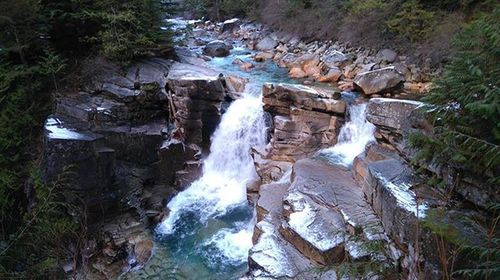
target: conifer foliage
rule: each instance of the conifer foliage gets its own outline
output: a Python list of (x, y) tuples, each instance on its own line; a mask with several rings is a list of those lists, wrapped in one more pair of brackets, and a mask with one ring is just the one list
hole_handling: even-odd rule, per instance
[(497, 6), (491, 14), (484, 15), (469, 24), (458, 36), (455, 41), (457, 52), (452, 57), (442, 77), (436, 81), (436, 85), (429, 96), (424, 99), (432, 105), (427, 111), (435, 129), (435, 135), (427, 137), (417, 135), (413, 137), (413, 144), (420, 149), (420, 158), (443, 164), (447, 164), (457, 169), (489, 178), (490, 183), (499, 184), (500, 148), (500, 37), (500, 7)]
[(78, 88), (79, 84), (70, 84), (76, 79), (64, 79), (67, 75), (77, 76), (83, 60), (101, 57), (124, 66), (137, 57), (158, 53), (171, 45), (171, 36), (164, 20), (173, 4), (168, 0), (0, 0), (0, 279), (60, 279), (60, 260), (76, 253), (63, 251), (83, 232), (82, 224), (68, 214), (75, 205), (62, 203), (67, 196), (62, 190), (69, 189), (58, 183), (50, 186), (45, 185), (41, 179), (39, 167), (41, 133), (44, 120), (51, 111), (53, 94), (63, 94), (69, 87)]

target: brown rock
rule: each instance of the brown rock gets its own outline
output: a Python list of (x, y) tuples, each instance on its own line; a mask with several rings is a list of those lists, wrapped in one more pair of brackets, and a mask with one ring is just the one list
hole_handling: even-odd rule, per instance
[(136, 243), (134, 247), (134, 253), (136, 257), (137, 262), (141, 265), (143, 265), (148, 261), (152, 254), (152, 252), (154, 245), (153, 241), (148, 239), (149, 240), (143, 240)]
[(245, 90), (246, 84), (250, 81), (247, 79), (232, 75), (227, 75), (229, 76), (225, 76), (225, 80), (227, 89), (231, 92), (234, 93), (243, 93)]
[(338, 86), (339, 90), (344, 91), (352, 91), (354, 90), (354, 86), (352, 82), (342, 81), (344, 82), (340, 82)]
[(299, 79), (307, 77), (307, 75), (301, 68), (295, 67), (289, 70), (289, 76), (294, 79)]
[(265, 51), (267, 52), (261, 52), (254, 56), (254, 60), (257, 62), (263, 62), (269, 59), (273, 59), (274, 55), (275, 55), (274, 52), (270, 51)]
[(240, 69), (243, 71), (249, 71), (255, 67), (252, 63), (248, 62), (244, 62), (244, 63), (240, 65)]
[(342, 72), (337, 68), (332, 68), (328, 70), (328, 72), (324, 75), (320, 75), (318, 79), (316, 79), (320, 82), (328, 83), (331, 82), (337, 82), (340, 78), (342, 74)]

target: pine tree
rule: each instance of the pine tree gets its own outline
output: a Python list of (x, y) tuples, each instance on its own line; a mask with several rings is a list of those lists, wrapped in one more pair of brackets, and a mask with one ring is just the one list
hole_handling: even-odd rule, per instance
[(421, 158), (450, 166), (458, 170), (469, 172), (489, 178), (489, 183), (497, 185), (500, 181), (499, 175), (500, 157), (500, 42), (500, 8), (498, 4), (491, 14), (484, 15), (472, 22), (456, 37), (455, 44), (457, 51), (452, 57), (445, 70), (443, 77), (437, 80), (431, 94), (424, 100), (431, 104), (427, 112), (434, 126), (434, 136), (430, 137), (419, 135), (413, 137), (413, 144), (420, 149)]

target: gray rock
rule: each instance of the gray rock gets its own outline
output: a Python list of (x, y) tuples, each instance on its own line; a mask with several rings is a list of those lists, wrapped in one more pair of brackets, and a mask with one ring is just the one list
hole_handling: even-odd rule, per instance
[(376, 58), (384, 62), (391, 63), (395, 62), (398, 57), (396, 52), (392, 50), (388, 49), (382, 49), (377, 53)]
[(382, 98), (371, 98), (368, 104), (366, 114), (367, 120), (377, 126), (392, 130), (399, 134), (403, 134), (403, 130), (408, 131), (409, 121), (410, 116), (414, 110), (423, 105), (423, 103), (418, 101), (398, 99)]
[(264, 108), (268, 111), (287, 114), (292, 106), (303, 109), (331, 114), (335, 114), (344, 115), (346, 108), (346, 103), (343, 101), (335, 99), (335, 91), (330, 91), (328, 90), (300, 85), (284, 84), (279, 84), (275, 85), (271, 84), (266, 84), (263, 88), (263, 94)]
[(351, 55), (347, 55), (337, 51), (334, 51), (333, 53), (326, 56), (321, 59), (324, 64), (325, 65), (329, 68), (342, 67), (353, 61), (354, 57)]
[(286, 241), (282, 237), (274, 225), (267, 221), (261, 221), (256, 226), (256, 231), (261, 232), (255, 244), (251, 249), (249, 253), (249, 267), (254, 273), (259, 272), (255, 278), (250, 276), (250, 279), (294, 279), (300, 273), (312, 269), (312, 263), (299, 253), (295, 247)]
[(241, 24), (241, 20), (237, 19), (238, 18), (235, 18), (231, 19), (224, 21), (222, 25), (221, 30), (222, 33), (227, 32), (233, 32), (234, 30), (239, 28)]
[(206, 55), (214, 57), (223, 57), (228, 56), (230, 52), (230, 48), (225, 42), (221, 41), (212, 41), (205, 46), (202, 52)]
[(257, 50), (264, 51), (272, 50), (276, 47), (278, 46), (278, 41), (277, 41), (273, 39), (269, 36), (267, 36), (258, 42), (258, 43), (256, 47)]
[(354, 87), (366, 95), (370, 95), (385, 92), (390, 91), (402, 85), (405, 80), (404, 76), (400, 73), (393, 67), (384, 68), (359, 74), (355, 77), (354, 81)]

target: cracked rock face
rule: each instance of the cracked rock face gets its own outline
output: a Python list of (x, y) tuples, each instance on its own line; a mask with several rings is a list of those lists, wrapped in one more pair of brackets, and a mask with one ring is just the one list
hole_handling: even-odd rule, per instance
[[(334, 269), (327, 272), (324, 277), (316, 271), (323, 266), (338, 264), (347, 260), (356, 261), (368, 260), (386, 262), (389, 256), (386, 236), (379, 220), (364, 197), (363, 191), (353, 178), (352, 173), (344, 168), (313, 159), (304, 159), (293, 164), (293, 171), (288, 182), (286, 177), (278, 182), (262, 185), (259, 192), (260, 196), (257, 202), (257, 223), (253, 240), (255, 245), (250, 252), (250, 268), (249, 279), (311, 279), (336, 279), (337, 275)], [(368, 244), (380, 244), (377, 250)]]
[(172, 93), (172, 102), (175, 112), (175, 119), (180, 138), (186, 142), (200, 145), (209, 146), (210, 141), (210, 137), (215, 130), (221, 118), (221, 105), (224, 98), (224, 89), (218, 73), (210, 69), (194, 65), (179, 63), (175, 63), (172, 67), (167, 78), (168, 87)]
[(267, 157), (273, 160), (294, 162), (311, 154), (322, 148), (335, 145), (337, 139), (337, 135), (342, 123), (341, 116), (345, 113), (346, 107), (345, 102), (334, 98), (335, 93), (331, 91), (326, 91), (299, 85), (280, 84), (276, 85), (269, 84), (264, 86), (263, 93), (264, 109), (273, 116), (274, 131), (273, 136), (270, 142)]

